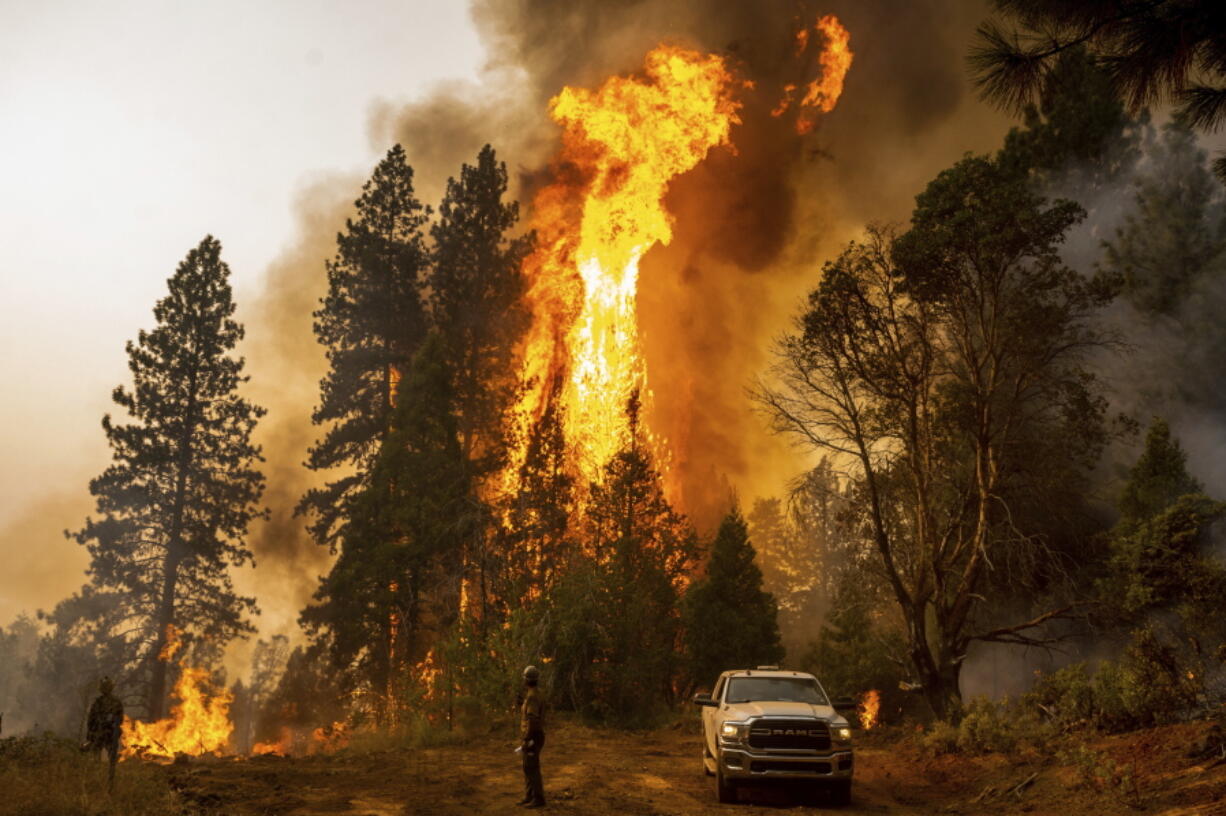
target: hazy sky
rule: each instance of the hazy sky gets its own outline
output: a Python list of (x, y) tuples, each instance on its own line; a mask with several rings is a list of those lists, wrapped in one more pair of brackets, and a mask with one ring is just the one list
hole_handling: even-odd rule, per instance
[[(444, 79), (476, 79), (483, 53), (461, 0), (351, 0), (331, 2), (40, 2), (0, 1), (0, 346), (0, 383), (0, 531), (0, 626), (21, 608), (50, 604), (80, 585), (81, 577), (63, 567), (84, 560), (82, 549), (56, 535), (75, 519), (65, 516), (65, 504), (88, 509), (87, 481), (107, 464), (108, 454), (98, 422), (109, 406), (110, 389), (127, 378), (124, 342), (152, 324), (151, 310), (177, 263), (207, 232), (219, 237), (239, 295), (255, 289), (268, 264), (292, 238), (294, 195), (321, 174), (344, 172), (365, 176), (387, 146), (369, 144), (367, 112), (376, 99), (410, 100)], [(56, 585), (38, 586), (44, 574)]]

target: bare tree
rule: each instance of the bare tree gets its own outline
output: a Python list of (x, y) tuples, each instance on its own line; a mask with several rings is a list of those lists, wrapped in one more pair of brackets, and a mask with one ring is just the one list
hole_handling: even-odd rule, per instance
[(1082, 212), (1069, 201), (1048, 206), (1022, 180), (986, 158), (968, 158), (940, 176), (919, 199), (912, 229), (903, 235), (876, 226), (823, 269), (823, 279), (791, 333), (780, 339), (770, 380), (758, 383), (754, 395), (778, 431), (795, 435), (801, 444), (835, 457), (858, 497), (863, 524), (906, 623), (909, 660), (937, 716), (957, 716), (960, 667), (971, 640), (1034, 644), (1043, 641), (1043, 624), (1069, 613), (1067, 606), (1043, 611), (1018, 624), (989, 626), (982, 591), (997, 554), (1041, 543), (1018, 526), (1011, 510), (1016, 494), (1030, 487), (1024, 475), (1031, 462), (1046, 462), (1054, 450), (1073, 468), (1090, 462), (1104, 438), (1103, 407), (1091, 375), (1079, 364), (1085, 350), (1103, 341), (1086, 325), (1089, 314), (1112, 296), (1106, 280), (1084, 280), (1061, 263), (1055, 247)]

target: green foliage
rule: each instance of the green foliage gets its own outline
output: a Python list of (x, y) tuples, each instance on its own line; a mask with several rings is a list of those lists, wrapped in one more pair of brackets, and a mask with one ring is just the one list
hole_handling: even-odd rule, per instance
[(1112, 240), (1105, 243), (1105, 265), (1124, 280), (1124, 294), (1140, 311), (1153, 315), (1173, 315), (1184, 305), (1199, 281), (1219, 276), (1226, 267), (1226, 209), (1222, 187), (1214, 180), (1208, 168), (1205, 152), (1198, 147), (1196, 136), (1178, 119), (1164, 127), (1159, 141), (1147, 147), (1148, 165), (1137, 179), (1132, 209)]
[(977, 697), (964, 705), (957, 724), (941, 721), (934, 722), (920, 736), (920, 744), (926, 751), (937, 754), (956, 754), (979, 755), (991, 753), (1013, 754), (1025, 750), (1042, 750), (1053, 736), (1052, 728), (1046, 724), (1032, 708), (1006, 698), (1000, 701)]
[(1037, 177), (1040, 182), (1075, 189), (1078, 200), (1088, 200), (1131, 170), (1138, 158), (1138, 123), (1129, 116), (1119, 99), (1108, 73), (1082, 48), (1073, 48), (1059, 54), (1043, 81), (1036, 103), (1027, 104), (1022, 112), (1024, 127), (1010, 129), (1001, 152), (1001, 163)]
[(208, 236), (184, 258), (168, 282), (169, 293), (153, 309), (157, 326), (126, 345), (133, 385), (116, 387), (112, 398), (133, 421), (120, 425), (107, 414), (102, 423), (115, 462), (89, 484), (101, 519), (90, 518), (73, 537), (90, 551), (90, 581), (96, 597), (109, 595), (105, 616), (71, 622), (65, 619), (73, 606), (89, 605), (85, 597), (56, 611), (61, 623), (100, 643), (123, 631), (130, 651), (149, 671), (148, 714), (160, 716), (165, 695), (166, 663), (152, 659), (162, 649), (168, 624), (198, 635), (193, 647), (209, 649), (215, 659), (227, 640), (254, 631), (245, 616), (258, 612), (254, 599), (236, 595), (228, 570), (252, 559), (244, 541), (249, 522), (264, 512), (256, 508), (265, 482), (255, 464), (262, 459), (250, 436), (263, 410), (238, 396), (245, 361), (231, 354), (244, 333), (233, 317), (235, 305), (219, 242)]
[(1226, 599), (1226, 569), (1203, 552), (1210, 525), (1226, 511), (1226, 506), (1201, 495), (1187, 495), (1177, 499), (1174, 504), (1150, 519), (1117, 530), (1111, 541), (1112, 550), (1108, 564), (1108, 575), (1099, 586), (1108, 608), (1127, 619), (1137, 619), (1149, 611), (1184, 606), (1211, 615)]
[(958, 727), (958, 747), (961, 752), (973, 754), (994, 753), (1013, 753), (1025, 747), (1041, 748), (1049, 737), (1049, 732), (1033, 709), (1010, 702), (1007, 698), (999, 702), (977, 697), (966, 705)]
[(358, 216), (338, 238), (338, 256), (329, 266), (329, 292), (316, 316), (319, 341), (328, 347), (331, 366), (314, 420), (331, 428), (311, 452), (310, 466), (322, 470), (347, 465), (347, 475), (305, 496), (299, 509), (315, 512), (314, 536), (341, 554), (302, 619), (315, 635), (328, 635), (335, 660), (368, 689), (405, 703), (421, 690), (408, 671), (435, 646), (455, 641), (463, 591), (480, 626), (464, 633), (479, 654), (496, 625), (505, 619), (510, 557), (498, 547), (506, 541), (493, 535), (496, 518), (486, 481), (503, 467), (514, 424), (510, 407), (519, 390), (512, 353), (527, 321), (520, 302), (524, 283), (519, 268), (532, 239), (509, 237), (519, 219), (517, 204), (505, 202), (507, 170), (488, 146), (449, 183), (427, 246), (422, 231), (431, 212), (413, 196), (413, 171), (396, 145), (375, 170), (357, 203)]
[(991, 19), (979, 27), (977, 41), (969, 57), (977, 83), (984, 96), (1008, 108), (1020, 109), (1046, 86), (1070, 51), (1082, 48), (1108, 68), (1114, 89), (1133, 110), (1159, 100), (1171, 99), (1181, 104), (1177, 114), (1197, 127), (1211, 130), (1226, 120), (1226, 77), (1220, 43), (1226, 39), (1226, 29), (1217, 0), (1123, 4), (1054, 0), (1038, 4), (1025, 0), (996, 0), (996, 8), (1016, 24), (1012, 30)]
[(755, 562), (755, 550), (749, 539), (747, 524), (738, 507), (734, 508), (722, 521), (711, 548), (705, 576), (693, 582), (688, 589), (682, 604), (683, 640), (691, 681), (697, 684), (710, 683), (723, 671), (735, 668), (752, 668), (758, 665), (780, 663), (784, 654), (779, 637), (776, 602), (773, 597), (762, 589), (762, 574)]
[(1112, 732), (1132, 730), (1167, 722), (1198, 706), (1204, 691), (1203, 679), (1207, 663), (1204, 658), (1181, 648), (1172, 633), (1152, 624), (1136, 631), (1119, 659), (1101, 661), (1092, 671), (1083, 663), (1074, 664), (1040, 678), (1025, 698), (1028, 703), (1039, 709), (1061, 730), (1089, 727)]
[(521, 300), (525, 282), (519, 268), (532, 243), (532, 236), (509, 238), (519, 220), (518, 203), (503, 201), (508, 181), (505, 164), (497, 161), (494, 150), (487, 144), (479, 153), (476, 165), (463, 164), (459, 179), (449, 179), (446, 194), (439, 207), (439, 220), (431, 229), (433, 244), (427, 282), (431, 321), (442, 345), (441, 357), (450, 379), (455, 429), (462, 457), (471, 470), (469, 503), (488, 516), (467, 527), (465, 570), (477, 579), (471, 582), (478, 616), (483, 620), (506, 615), (492, 589), (507, 557), (492, 540), (493, 513), (479, 500), (485, 480), (500, 472), (506, 462), (508, 445), (515, 431), (513, 405), (521, 387), (514, 354), (529, 318)]
[(335, 549), (340, 543), (338, 527), (363, 489), (389, 429), (397, 377), (405, 371), (428, 329), (421, 291), (429, 256), (422, 229), (431, 211), (414, 196), (413, 171), (401, 146), (396, 144), (378, 164), (355, 204), (357, 218), (346, 221), (346, 230), (337, 236), (337, 257), (327, 265), (328, 292), (315, 315), (315, 335), (327, 351), (330, 368), (321, 383), (321, 399), (311, 418), (316, 425), (329, 425), (322, 439), (309, 450), (307, 465), (314, 470), (329, 470), (344, 466), (351, 472), (305, 494), (297, 510), (315, 515), (310, 530), (317, 541)]
[(600, 482), (592, 483), (583, 509), (585, 550), (542, 603), (540, 614), (546, 626), (541, 653), (552, 658), (555, 696), (586, 716), (624, 726), (647, 725), (658, 719), (675, 700), (673, 684), (681, 668), (676, 654), (680, 641), (679, 590), (697, 554), (697, 541), (686, 520), (674, 511), (663, 494), (658, 474), (638, 438), (636, 405), (631, 403), (631, 443), (605, 464)]
[(878, 690), (881, 702), (880, 716), (886, 721), (903, 706), (903, 693), (899, 689), (899, 682), (906, 679), (901, 658), (906, 652), (906, 643), (900, 628), (885, 611), (879, 600), (884, 593), (873, 578), (861, 569), (848, 572), (838, 590), (830, 613), (822, 627), (819, 637), (802, 660), (802, 665), (817, 676), (830, 695), (858, 697), (869, 690)]
[(981, 599), (995, 569), (1010, 569), (1005, 583), (1036, 583), (1055, 572), (1040, 507), (1063, 501), (1062, 488), (1074, 477), (1084, 480), (1106, 441), (1105, 398), (1086, 358), (1104, 342), (1091, 319), (1115, 294), (1109, 275), (1084, 276), (1065, 264), (1059, 248), (1068, 230), (1085, 216), (1077, 203), (1040, 196), (1030, 176), (999, 157), (968, 156), (937, 176), (917, 198), (909, 231), (899, 236), (878, 227), (824, 268), (821, 285), (810, 295), (797, 329), (778, 347), (777, 383), (758, 392), (780, 431), (793, 433), (808, 445), (845, 460), (863, 543), (877, 552), (881, 572), (900, 613), (915, 677), (938, 716), (955, 716), (960, 665), (970, 640), (1000, 638)]
[(519, 266), (531, 247), (531, 236), (508, 238), (519, 220), (518, 203), (503, 201), (508, 181), (505, 164), (497, 161), (493, 149), (487, 144), (479, 153), (476, 165), (463, 164), (459, 180), (449, 179), (447, 192), (439, 207), (439, 220), (431, 229), (433, 245), (427, 282), (431, 320), (442, 340), (444, 357), (455, 395), (457, 430), (465, 456), (473, 460), (476, 472), (487, 475), (502, 466), (509, 427), (509, 408), (520, 387), (514, 374), (514, 349), (529, 320), (521, 300), (524, 282)]
[(419, 628), (423, 615), (429, 614), (445, 628), (458, 605), (458, 596), (448, 595), (444, 577), (459, 574), (458, 559), (474, 521), (470, 500), (470, 471), (460, 449), (453, 413), (453, 394), (440, 340), (432, 334), (418, 351), (399, 387), (390, 430), (370, 471), (368, 485), (351, 501), (349, 513), (338, 528), (343, 545), (338, 559), (316, 593), (317, 603), (305, 609), (301, 620), (314, 633), (330, 632), (332, 653), (339, 667), (355, 664), (360, 676), (376, 690), (387, 690), (409, 662), (419, 659), (425, 652)]
[(1134, 524), (1152, 518), (1168, 508), (1182, 496), (1201, 493), (1202, 485), (1187, 472), (1186, 456), (1178, 440), (1172, 437), (1167, 422), (1160, 418), (1154, 418), (1148, 431), (1143, 452), (1133, 467), (1119, 501), (1119, 508), (1124, 525)]

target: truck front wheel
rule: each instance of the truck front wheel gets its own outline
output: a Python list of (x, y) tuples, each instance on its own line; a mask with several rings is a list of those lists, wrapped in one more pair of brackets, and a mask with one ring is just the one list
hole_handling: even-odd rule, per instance
[(728, 804), (737, 802), (737, 791), (735, 782), (725, 777), (722, 766), (717, 760), (716, 782), (717, 798), (720, 803)]

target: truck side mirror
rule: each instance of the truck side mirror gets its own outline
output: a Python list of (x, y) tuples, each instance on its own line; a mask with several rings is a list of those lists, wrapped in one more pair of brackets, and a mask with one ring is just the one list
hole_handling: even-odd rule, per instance
[(715, 707), (719, 704), (713, 699), (709, 693), (697, 693), (692, 699), (693, 703), (700, 706), (711, 707)]
[(856, 710), (858, 706), (856, 702), (853, 698), (846, 696), (834, 698), (832, 702), (832, 707), (838, 711), (849, 711)]

